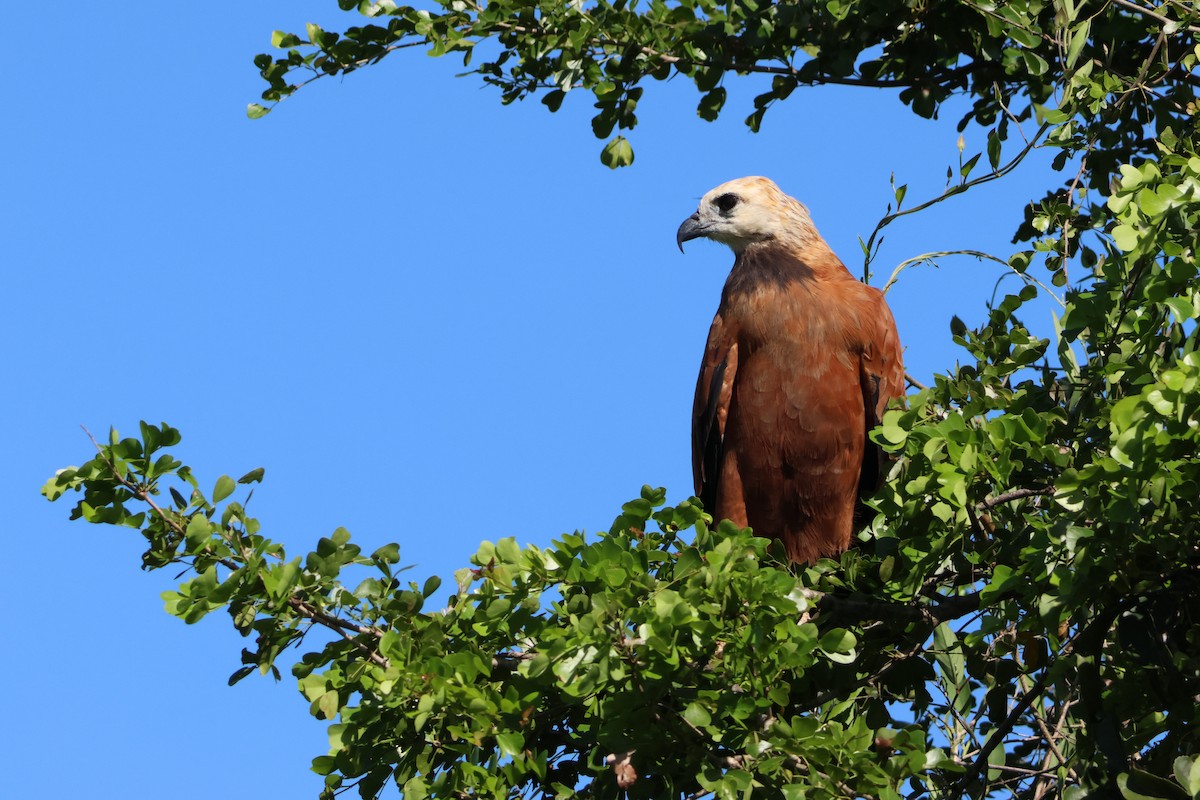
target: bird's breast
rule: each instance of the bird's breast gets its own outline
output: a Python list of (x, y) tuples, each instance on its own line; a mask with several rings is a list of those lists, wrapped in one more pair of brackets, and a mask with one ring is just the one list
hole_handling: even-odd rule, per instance
[(731, 407), (742, 437), (762, 448), (756, 452), (771, 454), (771, 461), (807, 463), (828, 460), (859, 445), (864, 423), (864, 406), (859, 382), (858, 347), (849, 327), (853, 322), (822, 301), (799, 292), (756, 291), (727, 297), (726, 314), (737, 319), (739, 360)]
[(765, 287), (731, 294), (726, 297), (725, 319), (736, 319), (739, 332), (739, 348), (753, 353), (763, 348), (778, 351), (775, 356), (796, 359), (796, 368), (822, 369), (831, 360), (840, 362), (849, 368), (857, 355), (855, 328), (856, 322), (846, 310), (809, 290), (794, 286), (788, 290)]

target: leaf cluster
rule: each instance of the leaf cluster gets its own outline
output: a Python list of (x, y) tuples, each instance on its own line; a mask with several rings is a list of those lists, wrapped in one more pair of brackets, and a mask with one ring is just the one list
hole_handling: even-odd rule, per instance
[[(725, 109), (728, 78), (753, 74), (769, 76), (770, 84), (754, 100), (745, 124), (758, 131), (768, 110), (803, 86), (830, 84), (896, 89), (900, 100), (922, 117), (934, 117), (950, 96), (971, 97), (972, 105), (959, 124), (993, 126), (988, 156), (996, 155), (1011, 123), (1053, 107), (1055, 87), (1066, 77), (1091, 93), (1100, 112), (1104, 98), (1132, 79), (1147, 87), (1163, 72), (1173, 78), (1169, 88), (1140, 105), (1137, 123), (1188, 124), (1195, 79), (1163, 36), (1191, 36), (1194, 12), (1172, 3), (1173, 19), (1130, 2), (1100, 4), (1022, 0), (1012, 2), (898, 3), (875, 0), (835, 0), (821, 4), (715, 0), (556, 2), (439, 0), (422, 9), (388, 0), (339, 0), (339, 6), (372, 20), (337, 33), (310, 24), (303, 35), (276, 31), (271, 43), (285, 55), (259, 54), (254, 61), (267, 84), (261, 104), (251, 104), (249, 114), (257, 118), (307, 83), (322, 76), (346, 74), (375, 63), (398, 50), (417, 47), (436, 57), (458, 52), (473, 74), (500, 91), (504, 104), (535, 96), (551, 111), (558, 110), (572, 91), (588, 95), (595, 110), (591, 128), (599, 139), (635, 127), (646, 83), (680, 76), (693, 83), (699, 95), (697, 114), (712, 121)], [(1150, 150), (1151, 143), (1137, 125), (1127, 125), (1110, 113), (1095, 131), (1103, 172)], [(605, 145), (602, 160), (612, 168), (632, 163), (632, 149), (620, 134)], [(1109, 76), (1109, 86), (1093, 85), (1101, 75)], [(472, 67), (476, 50), (486, 54)]]
[[(861, 655), (862, 613), (893, 615), (911, 647), (927, 635), (930, 612), (920, 604), (855, 602), (827, 565), (801, 577), (779, 562), (769, 542), (725, 524), (713, 532), (695, 501), (663, 508), (664, 492), (647, 487), (597, 540), (568, 534), (546, 548), (520, 547), (511, 539), (484, 545), (458, 577), (458, 590), (439, 611), (424, 608), (439, 582), (401, 589), (393, 574), (394, 544), (364, 559), (341, 529), (304, 559), (287, 560), (281, 546), (259, 536), (242, 503), (226, 501), (234, 482), (222, 477), (210, 503), (196, 488), (186, 506), (172, 486), (173, 507), (156, 502), (168, 479), (194, 483), (190, 470), (174, 460), (155, 470), (138, 454), (159, 449), (114, 436), (87, 465), (59, 472), (43, 491), (52, 500), (71, 490), (84, 491), (73, 512), (89, 521), (137, 526), (148, 539), (147, 568), (184, 564), (195, 576), (165, 596), (167, 611), (190, 622), (224, 606), (241, 632), (257, 632), (259, 646), (231, 681), (253, 668), (272, 669), (280, 651), (318, 625), (338, 634), (294, 663), (293, 671), (315, 717), (330, 721), (331, 752), (313, 761), (332, 793), (351, 783), (367, 798), (394, 780), (408, 797), (511, 796), (514, 791), (542, 796), (740, 796), (749, 793), (837, 797), (854, 790), (897, 798), (899, 784), (928, 766), (924, 735), (916, 726), (891, 728), (890, 691), (871, 686), (862, 669), (890, 672), (896, 648)], [(339, 578), (351, 563), (377, 572), (348, 590)], [(174, 444), (179, 433), (166, 426), (142, 426), (151, 439)], [(849, 602), (844, 619), (819, 607)], [(150, 507), (136, 516), (125, 510), (135, 501)], [(809, 583), (835, 589), (848, 599), (807, 587)], [(628, 763), (623, 772), (609, 768), (619, 758)]]

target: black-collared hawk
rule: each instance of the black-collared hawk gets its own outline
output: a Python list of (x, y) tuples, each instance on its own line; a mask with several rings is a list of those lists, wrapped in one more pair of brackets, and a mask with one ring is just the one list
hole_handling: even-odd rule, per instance
[(703, 236), (729, 246), (736, 256), (709, 334), (696, 389), (693, 414), (693, 468), (696, 493), (715, 520), (728, 519), (765, 537), (781, 539), (790, 560), (811, 563), (824, 556), (835, 556), (849, 547), (860, 497), (876, 490), (884, 474), (882, 454), (867, 433), (878, 424), (888, 402), (903, 395), (905, 386), (901, 347), (895, 322), (881, 291), (855, 279), (818, 233), (805, 206), (762, 177), (747, 177), (725, 183), (705, 194), (697, 210), (678, 228), (677, 243)]

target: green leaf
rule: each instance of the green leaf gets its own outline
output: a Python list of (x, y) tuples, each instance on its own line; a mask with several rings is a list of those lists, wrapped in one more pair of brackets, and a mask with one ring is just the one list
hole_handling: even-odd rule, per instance
[(514, 537), (507, 537), (496, 542), (495, 547), (495, 554), (498, 561), (505, 564), (513, 564), (518, 563), (521, 559), (521, 550)]
[(1075, 26), (1072, 32), (1070, 41), (1065, 61), (1065, 65), (1067, 69), (1074, 69), (1083, 50), (1086, 45), (1090, 35), (1090, 20), (1084, 20)]
[(75, 479), (76, 472), (74, 468), (69, 468), (61, 470), (44, 484), (41, 490), (42, 495), (52, 502), (56, 500), (67, 491), (77, 487), (78, 483)]
[(1194, 798), (1200, 795), (1200, 762), (1194, 757), (1180, 756), (1173, 762), (1173, 772), (1177, 780), (1190, 797)]
[(1126, 800), (1182, 800), (1186, 800), (1189, 796), (1179, 785), (1147, 772), (1139, 770), (1135, 770), (1118, 775), (1117, 784), (1121, 794)]
[(293, 589), (299, 578), (301, 569), (298, 558), (276, 566), (261, 573), (261, 578), (268, 593), (277, 602), (284, 600), (291, 595)]
[(520, 671), (529, 678), (536, 678), (545, 672), (550, 665), (550, 658), (543, 652), (538, 652), (530, 659), (521, 664)]
[(1136, 197), (1139, 209), (1148, 217), (1157, 217), (1162, 215), (1171, 207), (1172, 202), (1168, 197), (1149, 188), (1143, 188), (1138, 192)]
[(372, 553), (371, 558), (374, 561), (386, 564), (395, 564), (399, 562), (400, 558), (400, 548), (398, 543), (389, 543), (382, 546)]
[(487, 606), (486, 615), (490, 620), (495, 620), (506, 615), (511, 611), (512, 605), (511, 601), (505, 597), (501, 597), (494, 600)]
[(287, 49), (296, 47), (302, 44), (302, 40), (297, 35), (278, 30), (272, 32), (271, 42), (272, 46), (278, 49)]
[(321, 695), (318, 699), (315, 704), (325, 719), (331, 721), (337, 718), (341, 705), (339, 694), (336, 690), (330, 690)]
[(631, 165), (634, 160), (633, 150), (629, 142), (623, 136), (617, 135), (602, 150), (600, 158), (602, 163), (606, 166), (613, 169)]
[(711, 724), (712, 720), (710, 713), (699, 702), (690, 702), (683, 712), (683, 717), (693, 726), (699, 728), (703, 728)]
[(885, 412), (882, 423), (880, 427), (880, 433), (886, 441), (897, 445), (905, 442), (909, 435), (909, 431), (900, 424), (904, 417), (904, 413), (898, 410), (893, 409)]
[(248, 472), (238, 479), (237, 483), (244, 484), (256, 483), (261, 482), (265, 473), (264, 468), (260, 467)]
[(704, 95), (701, 99), (697, 108), (697, 113), (699, 117), (707, 121), (715, 121), (717, 118), (726, 101), (727, 93), (723, 87), (716, 87)]
[(1135, 229), (1127, 225), (1122, 224), (1115, 227), (1112, 232), (1113, 239), (1117, 246), (1122, 250), (1128, 252), (1134, 250), (1137, 246), (1139, 239), (1139, 234)]
[(257, 119), (263, 117), (269, 113), (271, 109), (260, 104), (256, 103), (249, 103), (247, 106), (247, 116), (251, 119)]
[(497, 743), (504, 754), (510, 756), (516, 756), (521, 754), (524, 749), (525, 743), (522, 734), (515, 732), (497, 734), (496, 739)]
[(818, 645), (827, 655), (843, 655), (852, 654), (857, 643), (857, 640), (853, 633), (848, 630), (840, 628), (833, 628), (820, 637)]
[(989, 766), (987, 773), (988, 780), (993, 781), (998, 780), (1004, 773), (998, 767), (1003, 767), (1006, 763), (1006, 752), (1004, 746), (997, 746), (990, 751), (988, 755), (987, 762)]
[(1000, 166), (1001, 153), (1002, 149), (1002, 141), (998, 131), (994, 129), (988, 132), (987, 143), (987, 152), (990, 165), (994, 171)]
[(1049, 69), (1049, 64), (1040, 56), (1031, 50), (1022, 50), (1021, 55), (1027, 68), (1031, 74), (1039, 76), (1045, 74)]
[(186, 528), (185, 537), (186, 545), (189, 551), (194, 551), (198, 549), (212, 537), (214, 525), (202, 514), (197, 512), (190, 519)]
[(236, 487), (235, 481), (230, 477), (226, 475), (222, 475), (217, 481), (212, 494), (212, 502), (215, 504), (220, 502), (229, 497), (234, 491)]
[(1037, 48), (1041, 43), (1041, 37), (1035, 32), (1024, 28), (1019, 24), (1011, 26), (1008, 30), (1009, 36), (1015, 41), (1026, 48)]
[(255, 666), (249, 665), (240, 668), (230, 675), (227, 681), (228, 686), (233, 686), (249, 675), (255, 670)]
[(960, 173), (961, 177), (966, 178), (970, 173), (980, 158), (982, 154), (977, 153), (965, 162), (960, 168)]
[(1191, 299), (1187, 297), (1173, 297), (1165, 299), (1163, 303), (1169, 307), (1179, 323), (1181, 324), (1195, 317), (1196, 315), (1193, 303)]

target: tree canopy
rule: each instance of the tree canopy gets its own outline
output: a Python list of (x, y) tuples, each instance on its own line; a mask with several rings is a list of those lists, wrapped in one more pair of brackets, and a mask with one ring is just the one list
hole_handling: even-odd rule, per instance
[[(1026, 279), (1022, 290), (996, 299), (979, 328), (953, 323), (961, 356), (872, 433), (898, 460), (873, 503), (878, 516), (844, 557), (801, 568), (785, 564), (769, 542), (706, 516), (696, 501), (647, 486), (600, 536), (567, 535), (542, 548), (506, 540), (482, 546), (446, 593), (435, 580), (402, 581), (395, 544), (364, 555), (341, 529), (300, 557), (266, 536), (238, 493), (264, 476), (220, 477), (210, 491), (173, 453), (181, 435), (168, 425), (143, 425), (137, 437), (109, 436), (89, 462), (60, 472), (42, 490), (51, 500), (79, 491), (72, 517), (135, 528), (146, 538), (145, 569), (187, 567), (188, 579), (166, 598), (168, 611), (190, 623), (223, 608), (249, 643), (231, 680), (274, 671), (282, 651), (321, 629), (292, 669), (315, 717), (329, 722), (330, 752), (313, 760), (331, 795), (351, 787), (372, 798), (393, 782), (407, 797), (812, 797), (1196, 797), (1200, 678), (1200, 459), (1200, 294), (1197, 290), (1200, 158), (1195, 120), (1200, 9), (1181, 2), (883, 3), (636, 2), (556, 3), (444, 0), (428, 9), (338, 0), (371, 21), (342, 31), (274, 35), (282, 55), (255, 58), (268, 86), (256, 117), (313, 78), (359, 70), (403, 48), (458, 54), (508, 102), (537, 95), (550, 110), (589, 94), (606, 165), (631, 164), (630, 131), (647, 81), (681, 76), (694, 82), (706, 120), (724, 110), (725, 82), (753, 72), (773, 76), (746, 120), (756, 130), (770, 108), (806, 86), (831, 83), (891, 89), (920, 116), (932, 116), (953, 96), (971, 100), (960, 125), (987, 129), (987, 151), (966, 157), (943, 196), (905, 208), (905, 188), (863, 247), (868, 273), (880, 232), (894, 219), (1005, 175), (1034, 148), (1055, 148), (1058, 177), (1014, 224), (1014, 253), (994, 256)], [(1027, 303), (1062, 291), (1054, 338), (1038, 338), (1021, 320)]]

